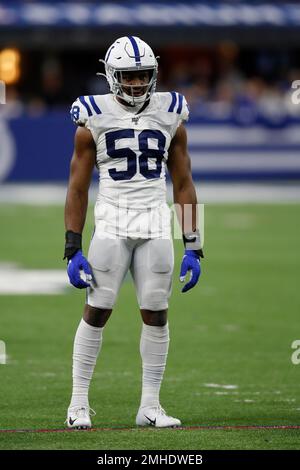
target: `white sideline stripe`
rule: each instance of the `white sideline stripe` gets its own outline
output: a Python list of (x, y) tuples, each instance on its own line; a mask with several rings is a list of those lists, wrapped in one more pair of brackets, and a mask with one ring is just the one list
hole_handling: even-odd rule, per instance
[(194, 171), (196, 170), (223, 171), (234, 170), (235, 172), (251, 170), (281, 170), (289, 171), (293, 170), (298, 171), (300, 170), (300, 152), (278, 152), (270, 154), (263, 152), (256, 152), (255, 154), (250, 152), (240, 152), (236, 155), (229, 151), (225, 151), (213, 153), (205, 153), (191, 151), (190, 154), (192, 162), (192, 167)]
[(280, 130), (263, 128), (262, 126), (254, 126), (250, 128), (241, 128), (230, 125), (207, 125), (191, 124), (187, 126), (187, 130), (189, 145), (196, 145), (219, 146), (221, 147), (225, 145), (239, 146), (241, 145), (245, 146), (264, 145), (268, 144), (277, 145), (285, 144), (286, 146), (291, 145), (300, 144), (300, 125), (292, 125)]
[[(215, 203), (219, 204), (226, 203), (269, 203), (273, 204), (284, 203), (300, 203), (300, 184), (294, 184), (278, 185), (274, 184), (228, 183), (221, 183), (219, 184), (215, 184), (197, 185), (196, 188), (198, 197), (198, 201), (205, 204), (210, 203)], [(172, 193), (170, 189), (169, 197), (172, 198)]]
[(4, 184), (0, 185), (0, 203), (10, 203), (29, 204), (38, 205), (59, 204), (63, 204), (65, 200), (67, 191), (67, 184), (23, 184)]
[[(204, 203), (246, 203), (250, 202), (261, 203), (281, 203), (300, 202), (300, 183), (240, 183), (231, 182), (225, 183), (195, 183), (197, 193), (199, 202)], [(2, 184), (0, 187), (0, 204), (18, 204), (43, 206), (53, 204), (63, 205), (65, 203), (66, 191), (66, 184)], [(95, 202), (97, 196), (98, 188), (98, 184), (93, 184), (90, 190), (89, 197), (90, 205)], [(172, 189), (171, 185), (167, 185), (167, 195), (168, 201), (173, 201)]]

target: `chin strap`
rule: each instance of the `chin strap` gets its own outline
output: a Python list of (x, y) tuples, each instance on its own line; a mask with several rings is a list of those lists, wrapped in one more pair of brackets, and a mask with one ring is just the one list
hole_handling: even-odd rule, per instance
[(126, 93), (123, 91), (122, 90), (122, 95), (116, 95), (118, 96), (126, 102), (132, 106), (137, 107), (142, 107), (147, 99), (147, 96), (148, 92), (141, 96), (137, 97), (131, 96)]

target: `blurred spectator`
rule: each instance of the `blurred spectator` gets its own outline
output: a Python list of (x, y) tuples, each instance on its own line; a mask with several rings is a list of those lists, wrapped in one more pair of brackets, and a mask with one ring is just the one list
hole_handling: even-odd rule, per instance
[(61, 102), (64, 102), (65, 96), (64, 89), (64, 85), (61, 66), (59, 61), (52, 57), (48, 57), (42, 65), (42, 95), (45, 102), (48, 106), (52, 106)]
[[(192, 114), (203, 118), (210, 116), (221, 120), (231, 116), (242, 124), (251, 123), (258, 115), (275, 123), (283, 122), (285, 116), (300, 116), (300, 106), (293, 105), (291, 101), (291, 84), (293, 80), (300, 80), (300, 55), (298, 50), (270, 50), (245, 48), (241, 49), (233, 42), (223, 42), (213, 47), (178, 46), (174, 45), (155, 52), (162, 57), (159, 61), (159, 71), (158, 90), (163, 91), (175, 90), (186, 95)], [(73, 51), (60, 52), (22, 51), (22, 75), (19, 83), (9, 90), (10, 107), (22, 111), (24, 106), (32, 114), (40, 114), (46, 110), (62, 107), (66, 110), (77, 96), (87, 94), (101, 94), (110, 91), (104, 78), (96, 76), (96, 72), (103, 71), (103, 65), (97, 61), (105, 55), (105, 50), (93, 51)]]

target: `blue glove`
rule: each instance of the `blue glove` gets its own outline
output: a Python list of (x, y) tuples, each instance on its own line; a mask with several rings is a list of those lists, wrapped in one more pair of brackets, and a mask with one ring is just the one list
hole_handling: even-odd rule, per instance
[(81, 289), (88, 287), (90, 287), (90, 283), (84, 281), (80, 276), (80, 271), (84, 271), (87, 281), (92, 282), (93, 278), (92, 270), (86, 258), (83, 256), (82, 251), (78, 250), (75, 254), (68, 262), (67, 271), (69, 278), (71, 284), (75, 287)]
[(183, 258), (180, 271), (180, 281), (183, 282), (188, 271), (191, 271), (191, 277), (189, 281), (183, 287), (181, 292), (186, 292), (195, 286), (197, 283), (201, 274), (200, 260), (199, 256), (195, 251), (186, 249)]

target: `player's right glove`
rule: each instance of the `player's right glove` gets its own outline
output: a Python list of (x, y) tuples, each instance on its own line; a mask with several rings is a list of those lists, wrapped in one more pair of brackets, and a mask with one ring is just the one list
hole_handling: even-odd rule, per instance
[[(90, 266), (87, 260), (83, 255), (80, 249), (68, 262), (67, 271), (69, 278), (71, 284), (75, 287), (80, 289), (90, 287), (92, 279), (92, 271)], [(88, 282), (85, 282), (81, 277), (81, 271), (83, 271)]]
[[(66, 231), (66, 240), (64, 258), (68, 259), (67, 271), (69, 278), (71, 284), (75, 287), (81, 289), (91, 286), (90, 282), (94, 279), (93, 278), (92, 270), (87, 260), (84, 256), (82, 252), (82, 235), (71, 231)], [(83, 272), (86, 278), (86, 282), (81, 276), (81, 272)]]

